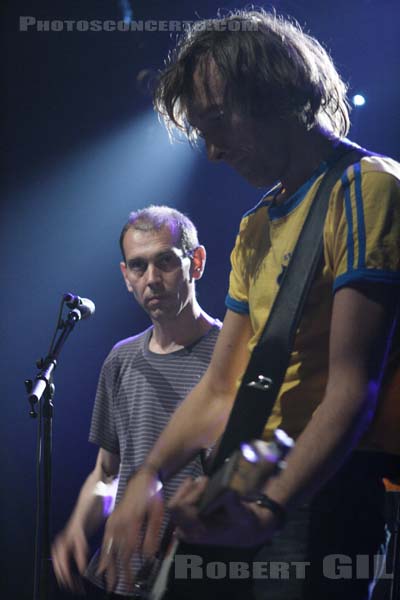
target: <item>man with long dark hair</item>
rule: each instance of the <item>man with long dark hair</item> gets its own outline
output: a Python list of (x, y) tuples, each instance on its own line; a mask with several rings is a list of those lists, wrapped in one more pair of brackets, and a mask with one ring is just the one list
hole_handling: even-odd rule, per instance
[[(273, 541), (263, 555), (268, 564), (284, 564), (280, 578), (265, 572), (260, 592), (266, 599), (369, 599), (377, 561), (386, 540), (382, 509), (384, 490), (381, 479), (393, 455), (400, 452), (400, 440), (395, 419), (384, 420), (399, 362), (393, 341), (398, 307), (400, 272), (400, 165), (391, 159), (370, 154), (346, 169), (332, 190), (324, 230), (324, 258), (311, 289), (297, 335), (286, 375), (264, 435), (267, 440), (278, 425), (297, 440), (284, 471), (265, 485), (263, 503), (246, 503), (232, 497), (222, 519), (200, 520), (195, 506), (208, 481), (187, 481), (170, 503), (183, 538), (192, 542), (226, 546), (252, 547)], [(232, 265), (224, 324), (208, 371), (176, 413), (138, 473), (129, 483), (124, 499), (109, 520), (105, 532), (101, 570), (111, 573), (115, 556), (129, 558), (147, 516), (150, 529), (155, 513), (147, 494), (161, 472), (164, 479), (180, 469), (197, 450), (214, 444), (223, 431), (235, 397), (237, 382), (262, 331), (303, 224), (324, 173), (350, 143), (344, 139), (350, 126), (345, 86), (323, 46), (293, 22), (266, 11), (238, 11), (229, 16), (196, 24), (182, 39), (159, 80), (154, 103), (170, 129), (179, 128), (193, 142), (202, 137), (210, 160), (226, 162), (254, 186), (270, 188), (259, 204), (244, 215), (231, 259)], [(284, 513), (288, 516), (286, 527), (280, 532)], [(301, 563), (304, 571), (293, 569)]]

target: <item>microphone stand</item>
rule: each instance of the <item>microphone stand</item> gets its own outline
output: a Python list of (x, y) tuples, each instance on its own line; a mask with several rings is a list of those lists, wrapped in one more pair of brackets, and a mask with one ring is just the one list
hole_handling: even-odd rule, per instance
[[(53, 401), (55, 390), (55, 386), (53, 382), (53, 374), (57, 364), (57, 360), (64, 344), (75, 325), (83, 316), (78, 307), (70, 311), (66, 320), (60, 322), (61, 333), (53, 349), (44, 360), (40, 359), (36, 364), (40, 370), (34, 380), (25, 380), (25, 386), (28, 393), (28, 400), (31, 406), (29, 414), (33, 419), (39, 416), (38, 429), (37, 482), (37, 505), (35, 535), (34, 566), (34, 581), (33, 600), (46, 600), (50, 599), (49, 588), (51, 570), (50, 547), (50, 517), (51, 495), (52, 455), (52, 433)], [(39, 408), (39, 413), (35, 409), (37, 404)]]

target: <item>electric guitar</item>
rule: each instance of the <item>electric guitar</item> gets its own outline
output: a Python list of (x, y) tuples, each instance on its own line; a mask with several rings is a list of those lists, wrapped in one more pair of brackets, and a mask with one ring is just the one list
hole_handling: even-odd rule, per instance
[[(218, 471), (211, 477), (198, 506), (200, 515), (206, 517), (223, 508), (227, 495), (234, 493), (244, 500), (249, 501), (255, 500), (269, 478), (277, 474), (285, 465), (284, 459), (294, 444), (293, 440), (286, 435), (282, 430), (276, 430), (273, 441), (268, 443), (258, 440), (248, 443), (241, 444), (240, 449), (234, 452)], [(161, 600), (167, 590), (170, 569), (179, 545), (179, 540), (173, 533), (173, 525), (169, 523), (162, 538), (159, 551), (153, 559), (147, 560), (136, 576), (134, 587), (134, 598), (138, 600)]]

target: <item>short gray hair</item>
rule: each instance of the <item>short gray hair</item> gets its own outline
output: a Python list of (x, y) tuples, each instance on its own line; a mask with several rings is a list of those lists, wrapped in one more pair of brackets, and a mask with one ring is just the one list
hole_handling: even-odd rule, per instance
[(178, 210), (164, 205), (159, 206), (151, 205), (147, 207), (130, 213), (129, 219), (122, 229), (119, 241), (122, 255), (125, 262), (125, 257), (123, 245), (123, 241), (126, 233), (129, 229), (133, 229), (141, 231), (158, 231), (164, 227), (168, 227), (176, 239), (178, 247), (183, 251), (184, 255), (191, 256), (193, 252), (199, 245), (197, 229), (189, 218)]

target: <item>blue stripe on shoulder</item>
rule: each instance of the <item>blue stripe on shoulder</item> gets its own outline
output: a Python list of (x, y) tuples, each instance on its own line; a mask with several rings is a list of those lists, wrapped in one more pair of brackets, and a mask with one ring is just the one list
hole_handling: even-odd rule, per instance
[(336, 291), (342, 287), (353, 283), (362, 281), (374, 283), (395, 284), (400, 285), (400, 272), (396, 271), (386, 271), (378, 269), (368, 269), (364, 268), (359, 270), (358, 269), (341, 275), (336, 278), (333, 284), (333, 291)]
[(350, 189), (350, 185), (347, 173), (347, 169), (341, 179), (345, 194), (345, 209), (348, 228), (347, 239), (347, 267), (349, 271), (353, 270), (354, 266), (354, 248), (353, 227), (353, 223), (351, 202)]
[(245, 302), (239, 301), (233, 298), (228, 294), (227, 295), (225, 301), (225, 303), (226, 307), (234, 312), (241, 314), (249, 314), (249, 306), (247, 302)]
[(366, 236), (364, 214), (362, 193), (361, 180), (361, 166), (359, 162), (354, 165), (355, 183), (356, 205), (357, 214), (358, 230), (358, 242), (359, 246), (358, 265), (358, 269), (361, 269), (365, 267), (366, 241)]

